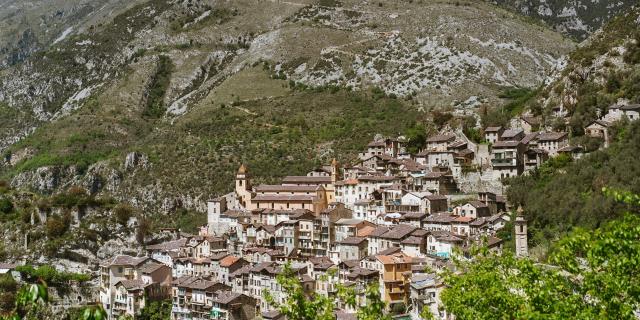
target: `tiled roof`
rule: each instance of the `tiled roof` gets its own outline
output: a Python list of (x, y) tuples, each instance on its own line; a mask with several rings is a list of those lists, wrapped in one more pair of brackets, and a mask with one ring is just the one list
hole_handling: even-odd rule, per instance
[(499, 126), (494, 126), (496, 127), (487, 127), (485, 130), (485, 132), (498, 132), (503, 128)]
[(142, 273), (152, 273), (161, 268), (165, 266), (164, 264), (156, 263), (149, 263), (140, 268), (140, 269)]
[(219, 263), (221, 267), (227, 267), (231, 266), (241, 259), (240, 257), (232, 256), (228, 256), (224, 258), (219, 262)]
[(520, 134), (524, 132), (522, 129), (507, 129), (509, 130), (505, 130), (501, 136), (503, 138), (513, 138)]
[(243, 294), (235, 292), (229, 291), (217, 291), (215, 296), (214, 297), (213, 301), (223, 305), (229, 304), (237, 299), (242, 298)]
[(381, 263), (386, 264), (410, 263), (414, 262), (413, 261), (411, 257), (402, 252), (398, 252), (393, 254), (387, 255), (377, 255), (376, 257)]
[(369, 234), (371, 235), (369, 236), (378, 237), (379, 237), (390, 230), (388, 227), (384, 226), (379, 226)]
[(405, 213), (403, 216), (403, 218), (408, 219), (416, 219), (420, 220), (428, 216), (428, 213), (426, 212), (408, 212), (410, 213)]
[(411, 225), (401, 224), (394, 227), (389, 231), (381, 236), (382, 238), (389, 239), (396, 239), (398, 240), (404, 238), (410, 234), (415, 230), (417, 229), (417, 228)]
[(453, 134), (443, 134), (441, 135), (437, 135), (429, 137), (426, 141), (427, 142), (444, 142), (455, 139), (456, 136)]
[(149, 258), (145, 257), (134, 257), (126, 255), (120, 255), (113, 258), (113, 259), (110, 264), (110, 265), (115, 266), (137, 266), (141, 264)]
[(418, 245), (423, 243), (424, 241), (424, 239), (416, 236), (409, 236), (409, 237), (402, 241), (400, 242), (403, 244), (411, 244)]
[(484, 203), (483, 202), (476, 200), (472, 200), (474, 201), (470, 201), (467, 203), (476, 208), (484, 208), (489, 207)]
[(125, 280), (120, 280), (119, 282), (123, 287), (129, 291), (141, 290), (145, 288), (147, 285), (141, 279), (129, 280), (123, 279)]
[(315, 192), (319, 186), (313, 185), (266, 185), (265, 184), (254, 187), (254, 192)]
[(498, 141), (492, 145), (492, 148), (497, 148), (512, 147), (516, 147), (522, 142), (518, 141)]
[(312, 201), (316, 199), (316, 195), (281, 195), (263, 194), (259, 194), (252, 198), (252, 201), (260, 202), (261, 201)]
[(541, 133), (538, 137), (538, 141), (556, 141), (564, 138), (569, 134), (565, 132), (544, 132), (546, 133)]
[(330, 184), (332, 181), (330, 176), (287, 176), (281, 181), (284, 183), (296, 183), (317, 184)]
[(358, 245), (362, 243), (367, 240), (364, 238), (359, 237), (355, 237), (351, 236), (353, 237), (348, 237), (339, 242), (340, 244), (349, 245)]
[(370, 235), (376, 228), (377, 227), (367, 225), (357, 231), (357, 236), (360, 237), (366, 237)]
[(342, 218), (335, 222), (336, 225), (356, 225), (364, 221), (365, 220), (353, 218)]

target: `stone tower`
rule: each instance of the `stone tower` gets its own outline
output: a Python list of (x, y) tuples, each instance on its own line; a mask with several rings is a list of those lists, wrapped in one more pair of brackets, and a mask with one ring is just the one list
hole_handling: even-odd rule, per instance
[(207, 205), (208, 215), (208, 233), (215, 235), (219, 235), (223, 234), (226, 230), (221, 227), (220, 218), (221, 213), (227, 210), (227, 202), (225, 197), (221, 197), (208, 201)]
[(251, 185), (250, 176), (247, 168), (242, 164), (238, 170), (235, 181), (235, 190), (239, 203), (246, 209), (251, 210)]
[(517, 214), (515, 220), (514, 227), (515, 225), (515, 235), (516, 257), (524, 257), (528, 256), (527, 228), (527, 222), (523, 214), (523, 210), (520, 205), (517, 210)]
[(338, 161), (334, 158), (331, 163), (331, 176), (332, 184), (334, 184), (339, 180), (340, 176), (340, 171), (339, 173), (340, 167)]

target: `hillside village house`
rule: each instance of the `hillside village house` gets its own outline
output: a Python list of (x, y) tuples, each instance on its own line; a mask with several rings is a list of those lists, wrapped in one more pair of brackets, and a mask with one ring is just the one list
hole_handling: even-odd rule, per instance
[(495, 127), (487, 127), (484, 131), (485, 135), (485, 139), (488, 143), (493, 144), (499, 140), (501, 135), (504, 131), (503, 127), (497, 126), (493, 126)]
[(101, 263), (99, 292), (100, 300), (109, 317), (114, 318), (123, 315), (133, 315), (146, 304), (146, 299), (159, 299), (170, 296), (170, 288), (172, 280), (171, 268), (163, 264), (156, 260), (146, 257), (134, 257), (123, 255), (119, 255), (108, 261)]
[(438, 307), (442, 305), (440, 299), (440, 294), (444, 288), (444, 284), (441, 279), (440, 280), (436, 274), (430, 274), (420, 273), (412, 276), (410, 284), (410, 296), (412, 307), (413, 305), (412, 312), (414, 316), (419, 317), (423, 308), (428, 308), (432, 315), (446, 320), (447, 314)]
[(537, 139), (538, 141), (538, 147), (548, 153), (552, 158), (558, 154), (558, 150), (568, 145), (568, 134), (565, 132), (546, 132), (538, 135)]
[(491, 162), (494, 172), (494, 178), (499, 179), (513, 177), (521, 175), (524, 169), (523, 157), (524, 151), (524, 147), (520, 141), (504, 140), (503, 141), (499, 141), (492, 146), (492, 157)]
[(470, 201), (463, 205), (454, 208), (453, 213), (461, 217), (470, 217), (472, 218), (487, 217), (491, 215), (491, 213), (488, 205), (480, 201)]
[[(441, 284), (428, 277), (419, 277), (427, 264), (440, 268), (446, 267), (455, 248), (463, 249), (476, 242), (493, 250), (500, 247), (502, 242), (494, 235), (508, 220), (504, 198), (492, 192), (479, 192), (478, 199), (454, 208), (449, 207), (449, 195), (457, 190), (455, 169), (473, 163), (475, 154), (467, 141), (459, 140), (452, 133), (430, 138), (425, 152), (425, 162), (439, 152), (454, 155), (454, 163), (440, 163), (430, 168), (405, 157), (401, 139), (380, 139), (371, 143), (355, 166), (346, 166), (341, 173), (335, 160), (331, 165), (317, 167), (303, 176), (287, 176), (278, 184), (253, 185), (247, 168), (241, 165), (236, 175), (235, 190), (208, 202), (208, 225), (196, 236), (175, 232), (167, 242), (147, 246), (147, 253), (157, 259), (153, 264), (170, 270), (171, 284), (163, 286), (161, 281), (115, 281), (112, 286), (118, 301), (117, 314), (135, 313), (145, 304), (140, 298), (154, 296), (154, 288), (170, 288), (173, 300), (172, 319), (251, 319), (256, 315), (269, 319), (278, 319), (278, 310), (268, 303), (264, 291), (269, 291), (276, 302), (282, 302), (286, 299), (277, 279), (285, 263), (290, 263), (304, 290), (325, 296), (334, 295), (338, 283), (357, 290), (356, 304), (366, 303), (365, 288), (370, 283), (376, 284), (389, 308), (401, 303), (407, 306), (417, 303), (437, 311), (440, 304), (436, 298)], [(521, 158), (508, 164), (523, 167), (525, 151), (537, 148), (547, 140), (538, 141), (538, 133), (525, 134), (522, 130), (500, 130), (491, 153), (496, 160)], [(338, 303), (335, 307), (340, 318), (350, 319), (358, 309)], [(146, 262), (132, 258), (132, 269)], [(500, 161), (494, 161), (493, 170), (502, 170)], [(490, 243), (482, 243), (479, 239), (485, 234)]]
[(632, 121), (640, 119), (640, 104), (632, 104), (630, 105), (612, 105), (607, 108), (607, 113), (601, 119), (610, 123), (622, 120), (625, 116), (628, 120)]
[(380, 289), (383, 300), (392, 308), (396, 304), (400, 304), (407, 305), (409, 296), (409, 290), (411, 267), (413, 264), (413, 258), (401, 252), (387, 255), (376, 255), (378, 271), (380, 275)]
[(525, 136), (525, 134), (524, 130), (520, 129), (508, 129), (504, 131), (503, 132), (499, 140), (504, 141), (521, 141)]
[(525, 134), (529, 134), (539, 129), (541, 120), (540, 117), (536, 117), (528, 115), (524, 115), (526, 116), (522, 116), (519, 120), (520, 120), (519, 124)]

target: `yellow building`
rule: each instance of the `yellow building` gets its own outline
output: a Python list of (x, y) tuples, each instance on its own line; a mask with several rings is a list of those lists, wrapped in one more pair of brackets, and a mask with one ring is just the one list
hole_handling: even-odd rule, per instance
[(235, 192), (239, 204), (247, 210), (262, 209), (290, 210), (301, 209), (306, 209), (318, 214), (329, 207), (329, 204), (335, 202), (335, 189), (334, 184), (337, 177), (338, 164), (335, 160), (332, 164), (332, 174), (325, 176), (289, 176), (285, 177), (280, 185), (259, 185), (253, 188), (251, 182), (251, 177), (246, 166), (241, 165), (236, 175)]
[(408, 302), (409, 294), (409, 287), (411, 275), (411, 267), (413, 263), (412, 257), (400, 251), (395, 253), (387, 255), (377, 255), (376, 257), (379, 267), (381, 289), (381, 293), (384, 301), (391, 307), (393, 304), (402, 303), (406, 306)]

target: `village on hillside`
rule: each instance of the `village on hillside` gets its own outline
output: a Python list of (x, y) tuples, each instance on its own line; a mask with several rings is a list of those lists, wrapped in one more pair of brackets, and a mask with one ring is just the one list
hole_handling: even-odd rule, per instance
[[(552, 158), (563, 154), (578, 159), (584, 154), (584, 147), (569, 145), (569, 136), (567, 132), (534, 131), (536, 119), (524, 116), (513, 128), (489, 127), (484, 129), (484, 144), (475, 144), (460, 133), (442, 132), (427, 138), (425, 148), (416, 154), (408, 154), (405, 137), (378, 137), (369, 143), (354, 163), (342, 164), (335, 160), (302, 176), (285, 176), (279, 185), (253, 184), (251, 168), (240, 163), (235, 178), (235, 189), (229, 193), (208, 201), (207, 223), (197, 235), (169, 228), (160, 231), (171, 240), (146, 246), (147, 256), (119, 255), (102, 263), (100, 270), (98, 297), (111, 320), (127, 314), (134, 317), (151, 300), (171, 299), (171, 319), (284, 319), (276, 306), (287, 298), (276, 278), (289, 264), (307, 292), (335, 297), (338, 285), (356, 289), (356, 307), (338, 304), (335, 309), (336, 319), (354, 319), (358, 306), (365, 303), (365, 288), (375, 284), (388, 309), (397, 319), (419, 319), (421, 311), (427, 307), (436, 318), (449, 318), (438, 297), (444, 286), (436, 271), (455, 268), (452, 257), (465, 258), (473, 247), (485, 247), (489, 250), (502, 251), (504, 242), (499, 233), (513, 235), (516, 256), (528, 256), (527, 223), (520, 208), (513, 208), (501, 191), (502, 180), (529, 173)], [(608, 126), (624, 117), (636, 121), (639, 117), (640, 105), (610, 107), (608, 113), (584, 129), (588, 135), (603, 138), (605, 148), (609, 142)], [(15, 265), (0, 265), (0, 273), (11, 272)]]

